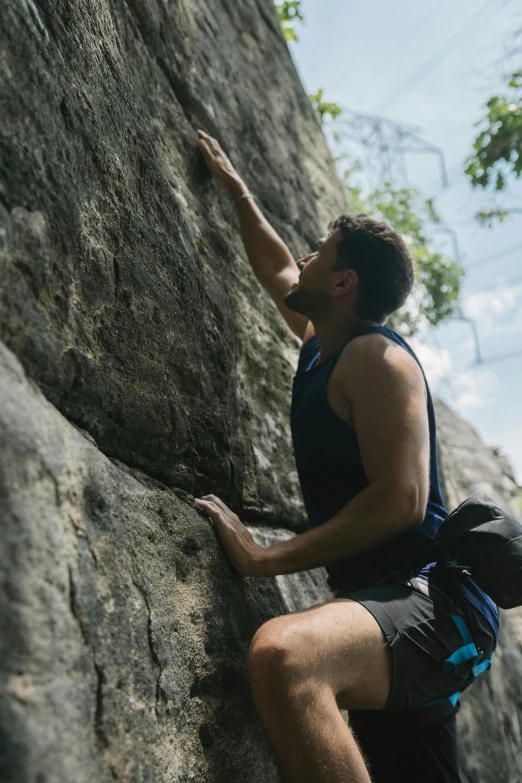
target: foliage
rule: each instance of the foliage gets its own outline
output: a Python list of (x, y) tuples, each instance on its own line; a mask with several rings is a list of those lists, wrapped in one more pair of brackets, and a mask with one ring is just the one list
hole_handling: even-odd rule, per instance
[(351, 185), (349, 172), (344, 178), (345, 190), (348, 209), (352, 212), (364, 212), (372, 217), (388, 222), (404, 239), (415, 263), (416, 283), (409, 302), (394, 315), (402, 334), (411, 335), (425, 324), (436, 325), (454, 313), (458, 303), (461, 280), (465, 272), (458, 263), (432, 248), (426, 231), (428, 224), (437, 224), (441, 222), (432, 199), (423, 199), (415, 188), (409, 187), (396, 188), (388, 181), (364, 197), (360, 187)]
[(509, 211), (498, 207), (491, 207), (477, 212), (476, 217), (481, 224), (489, 228), (491, 228), (497, 220), (500, 223), (504, 222), (510, 215)]
[(301, 10), (301, 0), (285, 0), (280, 3), (276, 3), (276, 10), (279, 16), (282, 31), (284, 36), (287, 41), (297, 41), (298, 39), (295, 31), (294, 24), (297, 21), (304, 21), (304, 17)]
[(319, 115), (321, 122), (324, 121), (325, 116), (329, 116), (334, 121), (342, 112), (341, 106), (333, 102), (328, 102), (323, 100), (323, 96), (324, 92), (323, 89), (319, 89), (317, 93), (308, 96), (312, 103), (313, 108)]
[[(507, 84), (508, 90), (507, 96), (492, 96), (486, 104), (487, 114), (475, 124), (481, 129), (473, 144), (474, 153), (466, 160), (465, 172), (470, 178), (472, 186), (484, 188), (491, 186), (497, 191), (504, 190), (508, 176), (519, 178), (522, 173), (522, 71), (517, 71), (510, 78)], [(482, 223), (490, 226), (497, 220), (502, 221), (509, 215), (508, 211), (494, 207), (480, 212), (477, 216)]]

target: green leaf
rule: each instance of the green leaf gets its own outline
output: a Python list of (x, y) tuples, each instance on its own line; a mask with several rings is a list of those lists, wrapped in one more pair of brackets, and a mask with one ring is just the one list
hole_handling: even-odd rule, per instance
[(323, 101), (323, 96), (324, 92), (322, 88), (314, 94), (309, 94), (308, 96), (314, 109), (319, 115), (321, 122), (323, 122), (325, 116), (329, 116), (333, 121), (342, 114), (342, 109), (338, 104), (331, 102)]
[(507, 211), (497, 207), (491, 207), (491, 208), (480, 211), (476, 213), (476, 217), (480, 224), (488, 228), (493, 227), (497, 222), (502, 223), (510, 217), (510, 213)]
[(282, 31), (284, 36), (287, 41), (297, 41), (298, 39), (294, 28), (293, 23), (297, 21), (304, 22), (304, 17), (301, 10), (301, 0), (284, 0), (284, 2), (274, 4), (278, 14)]
[[(509, 94), (491, 96), (486, 105), (486, 114), (475, 124), (481, 128), (472, 145), (475, 153), (466, 158), (464, 172), (470, 179), (472, 187), (489, 188), (499, 191), (504, 190), (510, 179), (515, 179), (522, 176), (522, 69), (513, 73), (506, 83)], [(484, 225), (492, 225), (495, 220), (503, 220), (507, 216), (505, 210), (495, 208), (478, 213), (478, 218)]]

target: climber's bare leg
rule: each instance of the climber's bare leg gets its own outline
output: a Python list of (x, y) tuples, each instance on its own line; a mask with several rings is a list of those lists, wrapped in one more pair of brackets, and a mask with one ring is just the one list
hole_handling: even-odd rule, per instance
[(383, 709), (391, 687), (392, 672), (391, 651), (376, 620), (362, 605), (348, 599), (337, 599), (304, 611), (272, 619), (260, 628), (253, 639), (250, 652), (250, 677), (256, 708), (273, 744), (283, 778), (286, 783), (370, 783), (370, 777), (353, 735), (340, 714), (339, 708)]

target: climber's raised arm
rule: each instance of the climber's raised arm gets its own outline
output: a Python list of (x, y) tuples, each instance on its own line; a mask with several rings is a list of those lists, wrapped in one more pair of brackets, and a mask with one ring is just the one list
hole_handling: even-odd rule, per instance
[[(268, 222), (250, 194), (246, 185), (217, 141), (202, 130), (198, 130), (199, 138), (198, 145), (212, 174), (225, 185), (234, 200), (239, 220), (241, 237), (249, 260), (257, 279), (273, 299), (281, 314), (293, 332), (303, 340), (309, 321), (305, 316), (290, 310), (284, 302), (284, 297), (299, 278), (300, 271), (287, 246)], [(310, 337), (310, 326), (306, 335)]]

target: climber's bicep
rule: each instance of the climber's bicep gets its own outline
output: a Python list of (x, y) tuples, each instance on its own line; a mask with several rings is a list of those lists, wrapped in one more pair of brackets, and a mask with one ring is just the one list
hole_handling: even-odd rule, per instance
[(305, 329), (309, 338), (313, 332), (313, 327), (310, 333), (309, 319), (305, 316), (290, 309), (285, 303), (284, 299), (286, 295), (291, 289), (294, 283), (298, 283), (300, 271), (294, 261), (276, 273), (274, 273), (262, 281), (262, 285), (269, 294), (275, 303), (280, 313), (290, 328), (300, 339), (305, 339)]
[(369, 482), (384, 487), (390, 494), (416, 517), (423, 518), (429, 492), (429, 426), (425, 383), (421, 370), (413, 358), (401, 346), (391, 346), (379, 335), (370, 335), (365, 347), (363, 337), (353, 342), (353, 360), (347, 382), (353, 425), (357, 438), (364, 470)]

